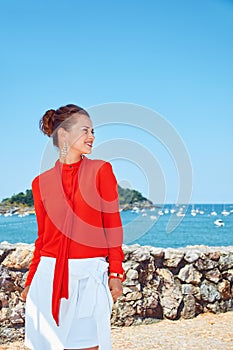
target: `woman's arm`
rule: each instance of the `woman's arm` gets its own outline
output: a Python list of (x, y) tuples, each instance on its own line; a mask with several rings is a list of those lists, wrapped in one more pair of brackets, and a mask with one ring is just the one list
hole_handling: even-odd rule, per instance
[(39, 184), (39, 176), (38, 176), (33, 180), (32, 185), (32, 190), (34, 201), (34, 206), (36, 215), (38, 230), (38, 237), (35, 242), (35, 247), (32, 261), (29, 268), (29, 272), (25, 283), (25, 287), (30, 285), (34, 275), (36, 271), (41, 257), (40, 252), (43, 245), (44, 224), (46, 212), (41, 198)]
[(101, 196), (102, 202), (102, 219), (108, 244), (109, 273), (116, 273), (120, 274), (124, 276), (124, 270), (122, 266), (122, 262), (124, 259), (124, 254), (122, 249), (123, 237), (123, 232), (121, 219), (119, 211), (118, 194), (118, 187), (115, 175), (114, 175), (111, 164), (109, 162), (105, 162), (100, 169), (100, 173), (99, 190)]

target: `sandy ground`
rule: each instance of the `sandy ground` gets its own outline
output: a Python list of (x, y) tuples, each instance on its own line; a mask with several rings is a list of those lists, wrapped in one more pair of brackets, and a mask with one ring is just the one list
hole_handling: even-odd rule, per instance
[[(151, 349), (168, 350), (186, 350), (194, 349), (199, 350), (203, 349), (219, 350), (217, 349), (228, 350), (233, 350), (233, 312), (226, 312), (228, 313), (218, 315), (210, 314), (203, 314), (193, 319), (187, 320), (181, 320), (175, 321), (163, 320), (152, 324), (135, 326), (118, 328), (112, 328), (112, 336), (113, 350), (147, 350)], [(0, 346), (0, 350), (26, 350), (27, 348), (23, 346), (23, 343), (18, 342), (8, 345)]]

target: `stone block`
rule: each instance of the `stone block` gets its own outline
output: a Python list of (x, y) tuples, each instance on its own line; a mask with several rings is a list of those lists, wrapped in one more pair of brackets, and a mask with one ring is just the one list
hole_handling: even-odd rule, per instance
[(208, 270), (205, 274), (205, 278), (210, 281), (216, 283), (218, 283), (221, 277), (221, 274), (219, 270), (217, 269), (219, 268), (215, 268), (212, 270)]
[(149, 260), (151, 256), (150, 257), (150, 252), (148, 248), (146, 247), (142, 247), (135, 249), (132, 254), (132, 259), (138, 262), (145, 261)]
[(213, 284), (205, 280), (204, 280), (201, 285), (200, 288), (200, 292), (202, 300), (206, 301), (210, 303), (212, 303), (221, 299), (221, 295), (216, 286), (216, 285)]
[(126, 275), (127, 279), (131, 280), (135, 280), (138, 279), (138, 271), (134, 269), (130, 269), (128, 270)]
[(205, 258), (199, 258), (194, 264), (194, 265), (197, 269), (197, 270), (201, 271), (206, 270), (210, 270), (216, 268), (218, 266), (218, 262), (214, 260), (208, 259), (207, 257)]
[(189, 295), (184, 296), (183, 301), (184, 305), (182, 310), (181, 315), (183, 318), (188, 319), (195, 317), (195, 311), (196, 313), (195, 304), (195, 299), (193, 295), (189, 294)]
[(19, 270), (24, 270), (28, 269), (32, 258), (33, 253), (31, 249), (24, 249), (20, 247), (17, 247), (16, 249), (9, 254), (8, 253), (7, 257), (3, 260), (2, 265), (8, 268), (11, 268)]
[(182, 281), (189, 284), (190, 283), (194, 285), (198, 285), (199, 284), (201, 280), (202, 274), (193, 267), (194, 266), (190, 264), (185, 266), (179, 271), (178, 278)]
[(168, 288), (165, 286), (162, 287), (162, 290), (160, 296), (160, 304), (163, 310), (163, 314), (166, 318), (175, 320), (178, 316), (178, 310), (182, 301), (182, 295), (180, 289), (175, 285), (169, 285), (171, 286), (167, 286)]
[(182, 290), (182, 295), (184, 295), (185, 296), (190, 294), (195, 296), (196, 297), (200, 294), (200, 290), (199, 287), (195, 286), (192, 284), (182, 284), (181, 288)]
[(222, 299), (225, 300), (229, 300), (231, 296), (230, 283), (229, 281), (225, 280), (224, 280), (218, 284), (218, 291), (220, 292), (221, 296)]
[(174, 277), (172, 273), (172, 272), (167, 269), (163, 268), (159, 268), (156, 270), (156, 274), (160, 277), (159, 278), (163, 280), (163, 282), (173, 283), (174, 281)]
[(222, 254), (221, 255), (219, 261), (219, 268), (221, 271), (231, 269), (233, 268), (233, 253), (227, 253), (229, 254), (224, 253)]
[(184, 253), (176, 250), (171, 250), (167, 249), (166, 251), (165, 249), (164, 260), (164, 266), (171, 267), (177, 267), (182, 260), (184, 256)]

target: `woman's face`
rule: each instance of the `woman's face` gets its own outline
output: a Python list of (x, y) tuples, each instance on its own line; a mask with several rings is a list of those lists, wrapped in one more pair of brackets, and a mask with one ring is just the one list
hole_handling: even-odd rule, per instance
[(90, 118), (84, 115), (80, 115), (76, 117), (74, 115), (74, 123), (70, 130), (65, 132), (65, 137), (68, 147), (69, 151), (72, 151), (81, 154), (87, 154), (91, 153), (94, 140), (95, 139), (94, 134), (94, 130)]

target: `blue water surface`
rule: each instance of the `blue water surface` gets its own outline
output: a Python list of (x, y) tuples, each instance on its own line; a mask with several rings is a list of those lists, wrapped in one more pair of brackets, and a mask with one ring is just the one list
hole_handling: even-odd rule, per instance
[[(214, 205), (206, 204), (200, 204), (202, 205), (188, 206), (186, 213), (185, 208), (181, 206), (175, 208), (176, 212), (172, 215), (170, 211), (173, 207), (170, 205), (166, 205), (162, 208), (157, 208), (152, 211), (149, 209), (143, 211), (139, 210), (131, 211), (122, 211), (121, 215), (124, 231), (124, 244), (131, 244), (149, 245), (157, 247), (183, 247), (191, 245), (226, 246), (233, 245), (233, 204), (222, 205), (218, 204)], [(5, 241), (12, 243), (22, 242), (25, 243), (33, 243), (37, 237), (37, 225), (35, 215), (30, 215), (23, 217), (18, 217), (16, 214), (9, 217), (2, 216), (0, 218), (0, 242)], [(218, 219), (222, 219), (225, 225), (219, 228), (213, 222)], [(186, 216), (180, 217), (176, 215), (182, 209)], [(227, 217), (221, 213), (224, 209), (230, 213)], [(191, 209), (196, 210), (196, 216), (191, 215)], [(216, 216), (210, 215), (214, 210), (217, 214)], [(168, 224), (170, 221), (170, 230), (168, 230)], [(178, 227), (174, 228), (175, 224)], [(182, 219), (180, 223), (177, 222)]]

